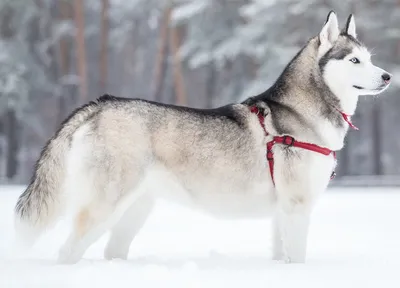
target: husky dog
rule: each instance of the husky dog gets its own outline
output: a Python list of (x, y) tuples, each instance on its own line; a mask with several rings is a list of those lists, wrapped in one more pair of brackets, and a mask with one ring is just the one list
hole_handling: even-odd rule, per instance
[(46, 229), (50, 227), (72, 206), (73, 229), (59, 253), (59, 263), (75, 263), (80, 260), (87, 248), (107, 231), (112, 231), (104, 253), (106, 259), (127, 258), (130, 244), (153, 208), (155, 199), (162, 197), (225, 218), (252, 217), (271, 217), (273, 221), (273, 258), (289, 262), (305, 262), (310, 215), (318, 197), (326, 189), (336, 162), (333, 152), (341, 149), (360, 95), (374, 95), (382, 92), (389, 86), (391, 75), (372, 64), (370, 53), (357, 38), (354, 18), (351, 14), (344, 29), (340, 31), (336, 15), (332, 10), (319, 34), (312, 38), (290, 62), (276, 81), (267, 91), (243, 101), (214, 109), (196, 109), (164, 104), (138, 99), (127, 99), (106, 95), (81, 107), (68, 117), (43, 149), (29, 185), (19, 198), (15, 208), (15, 221), (17, 236), (31, 243)]

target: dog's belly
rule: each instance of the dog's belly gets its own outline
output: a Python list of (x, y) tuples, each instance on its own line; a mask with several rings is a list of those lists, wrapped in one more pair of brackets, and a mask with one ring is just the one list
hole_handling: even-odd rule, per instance
[(212, 177), (199, 174), (188, 177), (186, 174), (178, 176), (163, 167), (153, 167), (146, 176), (146, 186), (155, 197), (176, 203), (183, 206), (203, 211), (216, 217), (229, 219), (242, 218), (257, 218), (268, 217), (272, 212), (275, 202), (275, 197), (274, 188), (269, 177), (266, 173), (264, 178), (249, 179), (243, 175), (235, 178), (233, 176), (231, 181), (225, 181), (223, 175), (219, 175)]
[(242, 193), (237, 192), (224, 194), (217, 191), (211, 191), (211, 193), (206, 193), (200, 190), (199, 192), (203, 192), (200, 196), (192, 201), (193, 208), (198, 209), (210, 214), (215, 217), (228, 219), (245, 218), (261, 218), (270, 216), (272, 213), (275, 201), (272, 193), (268, 192), (261, 194), (256, 191), (241, 191)]

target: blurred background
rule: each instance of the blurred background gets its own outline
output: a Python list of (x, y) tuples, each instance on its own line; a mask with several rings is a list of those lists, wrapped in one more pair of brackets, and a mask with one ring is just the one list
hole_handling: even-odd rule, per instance
[(345, 185), (391, 185), (400, 183), (400, 42), (400, 0), (364, 0), (360, 1), (314, 0), (295, 1), (289, 0), (46, 0), (0, 0), (0, 184), (27, 184), (42, 147), (66, 116), (79, 106), (106, 93), (124, 97), (141, 98), (194, 107), (213, 107), (245, 99), (267, 89), (281, 73), (285, 65), (308, 40), (319, 32), (330, 9), (336, 10), (342, 28), (349, 13), (355, 13), (358, 37), (374, 52), (373, 63), (394, 74), (394, 81), (388, 91), (378, 97), (361, 98), (353, 123), (361, 129), (350, 132), (346, 140), (346, 148), (339, 153), (338, 176), (334, 183)]

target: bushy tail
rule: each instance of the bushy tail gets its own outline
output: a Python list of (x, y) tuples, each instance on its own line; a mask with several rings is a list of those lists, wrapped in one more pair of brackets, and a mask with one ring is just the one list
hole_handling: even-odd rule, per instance
[(33, 244), (36, 239), (45, 229), (54, 224), (60, 215), (64, 208), (61, 202), (61, 192), (65, 177), (66, 171), (66, 159), (72, 137), (75, 131), (81, 126), (98, 110), (98, 102), (92, 102), (74, 111), (64, 122), (53, 138), (50, 139), (42, 151), (39, 160), (37, 161), (34, 173), (30, 183), (26, 189), (20, 196), (15, 207), (15, 223), (16, 235), (19, 241), (24, 244), (29, 245)]

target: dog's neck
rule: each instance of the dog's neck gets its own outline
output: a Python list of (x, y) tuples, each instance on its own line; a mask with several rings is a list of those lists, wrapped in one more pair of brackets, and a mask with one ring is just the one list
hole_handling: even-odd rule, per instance
[(349, 123), (344, 115), (351, 117), (354, 113), (358, 98), (353, 95), (342, 95), (342, 97), (350, 97), (355, 101), (345, 101), (349, 104), (345, 108), (342, 104), (339, 97), (336, 97), (333, 91), (327, 87), (322, 78), (318, 65), (315, 51), (316, 47), (310, 43), (290, 63), (272, 87), (263, 93), (257, 96), (252, 98), (252, 101), (261, 101), (267, 104), (270, 108), (273, 126), (277, 134), (288, 134), (305, 141), (313, 142), (319, 145), (326, 146), (333, 150), (339, 150), (343, 147), (344, 139), (349, 127)]
[(346, 90), (338, 91), (334, 91), (334, 87), (332, 90), (332, 88), (330, 89), (337, 99), (343, 99), (335, 106), (334, 107), (341, 112), (351, 116), (354, 115), (356, 110), (359, 98), (359, 95), (358, 95), (351, 91), (344, 91)]

